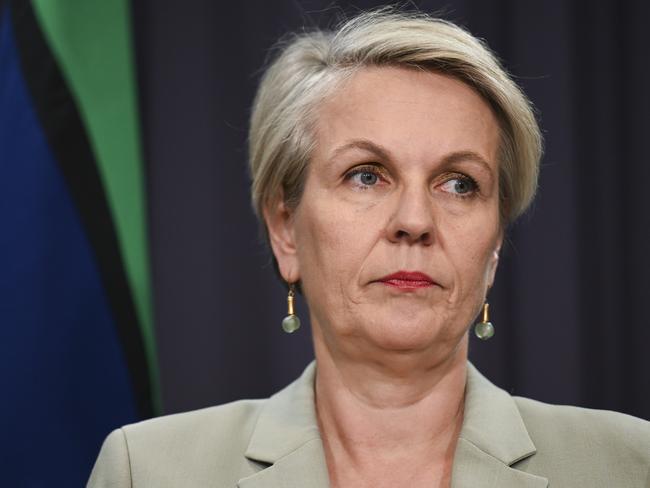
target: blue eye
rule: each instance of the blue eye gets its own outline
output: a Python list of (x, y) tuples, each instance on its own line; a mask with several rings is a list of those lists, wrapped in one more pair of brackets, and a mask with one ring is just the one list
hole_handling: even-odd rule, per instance
[(440, 186), (445, 191), (462, 197), (474, 195), (478, 189), (477, 183), (470, 177), (464, 175), (460, 176), (460, 175), (449, 179)]
[(454, 189), (457, 193), (462, 194), (463, 194), (467, 193), (472, 190), (471, 183), (467, 180), (457, 179), (454, 185)]
[(359, 173), (359, 179), (362, 184), (369, 186), (373, 185), (377, 182), (378, 178), (376, 174), (371, 172), (365, 172)]
[(367, 166), (355, 168), (348, 173), (345, 177), (346, 180), (352, 180), (354, 184), (362, 188), (371, 187), (377, 185), (381, 179), (381, 175), (379, 173), (379, 169), (372, 167)]

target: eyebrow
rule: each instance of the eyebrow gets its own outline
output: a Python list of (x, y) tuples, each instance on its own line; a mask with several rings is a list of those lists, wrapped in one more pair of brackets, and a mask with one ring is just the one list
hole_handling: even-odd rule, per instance
[(476, 152), (472, 151), (458, 151), (448, 155), (443, 158), (443, 165), (452, 165), (452, 164), (464, 161), (468, 161), (477, 163), (481, 166), (490, 174), (492, 174), (492, 170), (490, 166), (486, 160), (482, 156)]
[(382, 159), (391, 159), (390, 152), (385, 148), (366, 139), (357, 139), (359, 140), (354, 140), (340, 146), (333, 151), (330, 159), (332, 159), (339, 155), (339, 154), (351, 149), (361, 149), (375, 154)]
[[(389, 150), (367, 139), (361, 139), (348, 142), (337, 148), (332, 152), (331, 159), (348, 150), (353, 149), (361, 149), (372, 153), (376, 155), (380, 158), (386, 160), (392, 159)], [(451, 153), (445, 156), (442, 160), (442, 166), (447, 166), (464, 161), (469, 161), (477, 163), (485, 169), (490, 174), (492, 174), (492, 170), (489, 164), (481, 155), (474, 151), (465, 150)]]

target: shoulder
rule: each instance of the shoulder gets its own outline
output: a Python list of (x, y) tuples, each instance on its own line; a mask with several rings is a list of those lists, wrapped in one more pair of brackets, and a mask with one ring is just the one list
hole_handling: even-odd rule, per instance
[(88, 486), (92, 487), (115, 486), (123, 487), (138, 486), (202, 486), (215, 482), (235, 484), (237, 480), (254, 472), (253, 467), (242, 461), (256, 422), (265, 400), (243, 400), (227, 404), (189, 412), (160, 417), (125, 426), (113, 432), (105, 441), (92, 473)]
[(568, 445), (576, 443), (574, 447), (583, 446), (587, 443), (594, 447), (598, 445), (608, 446), (615, 442), (617, 450), (627, 449), (631, 451), (640, 450), (646, 458), (650, 458), (650, 422), (617, 412), (559, 405), (552, 405), (526, 398), (514, 397), (530, 435), (537, 441), (543, 441), (548, 438), (556, 440), (563, 437)]
[(265, 400), (243, 400), (235, 402), (183, 413), (164, 416), (129, 425), (123, 427), (124, 434), (130, 445), (136, 446), (150, 444), (158, 446), (171, 442), (186, 449), (201, 449), (205, 443), (213, 444), (216, 439), (227, 445), (237, 444), (246, 444), (254, 427), (256, 421)]
[[(565, 471), (575, 473), (577, 467), (581, 467), (586, 476), (592, 476), (597, 480), (610, 479), (613, 483), (607, 486), (646, 486), (650, 481), (650, 422), (617, 412), (548, 404), (526, 398), (514, 397), (527, 430), (537, 449), (536, 455), (531, 457), (528, 462), (549, 468), (546, 472), (553, 472), (560, 476), (563, 471), (561, 467), (566, 467)], [(561, 480), (565, 483), (571, 480)], [(623, 479), (629, 483), (622, 483)]]

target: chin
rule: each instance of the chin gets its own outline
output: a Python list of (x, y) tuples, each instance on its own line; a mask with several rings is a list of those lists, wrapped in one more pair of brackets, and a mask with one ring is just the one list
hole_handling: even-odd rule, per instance
[(435, 348), (436, 344), (442, 345), (446, 340), (449, 334), (440, 327), (435, 320), (427, 319), (423, 317), (411, 317), (407, 318), (402, 315), (399, 319), (385, 319), (376, 321), (371, 330), (367, 331), (369, 340), (382, 349), (390, 351), (401, 352), (415, 352)]

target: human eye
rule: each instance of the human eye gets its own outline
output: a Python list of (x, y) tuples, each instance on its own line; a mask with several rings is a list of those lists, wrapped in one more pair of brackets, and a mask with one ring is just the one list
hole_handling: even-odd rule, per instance
[(475, 196), (479, 189), (477, 182), (469, 176), (462, 174), (451, 174), (439, 187), (444, 191), (458, 197), (465, 198)]
[(362, 166), (356, 167), (350, 170), (344, 177), (346, 181), (351, 181), (356, 186), (364, 189), (372, 187), (377, 185), (386, 179), (380, 168), (374, 165), (364, 165)]

